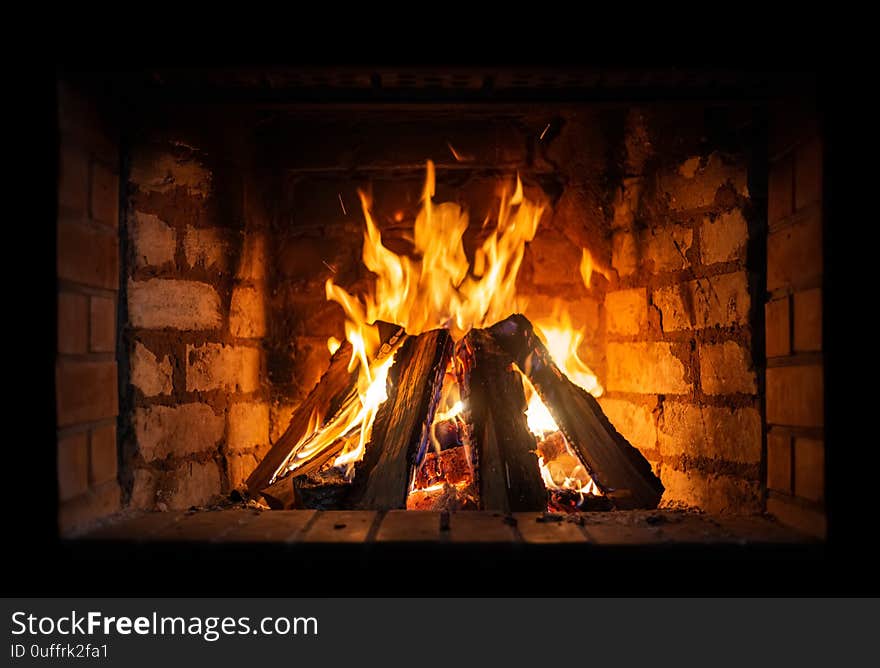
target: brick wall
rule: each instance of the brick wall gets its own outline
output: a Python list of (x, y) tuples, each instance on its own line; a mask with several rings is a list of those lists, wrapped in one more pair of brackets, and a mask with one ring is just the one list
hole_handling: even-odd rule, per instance
[(824, 377), (822, 330), (823, 276), (823, 148), (818, 117), (809, 101), (779, 102), (773, 109), (770, 140), (770, 167), (768, 184), (767, 295), (765, 306), (767, 371), (766, 406), (767, 430), (767, 510), (786, 523), (819, 536), (826, 532), (825, 497)]
[(754, 297), (758, 278), (750, 243), (757, 223), (749, 187), (748, 151), (741, 143), (689, 138), (687, 132), (706, 132), (700, 117), (676, 122), (659, 112), (632, 110), (624, 128), (625, 155), (611, 218), (611, 280), (603, 303), (606, 349), (605, 395), (599, 401), (614, 424), (652, 463), (665, 485), (664, 505), (696, 506), (712, 512), (755, 512), (761, 510), (762, 417), (758, 393), (760, 357), (753, 348)]
[(116, 420), (118, 408), (116, 337), (119, 273), (119, 164), (118, 132), (113, 111), (95, 92), (66, 79), (58, 85), (59, 153), (57, 237), (57, 310), (56, 389), (57, 461), (60, 529), (65, 533), (120, 508), (120, 489), (117, 479), (117, 443)]
[[(344, 337), (342, 310), (325, 299), (324, 283), (329, 276), (352, 292), (366, 288), (370, 278), (360, 262), (363, 227), (357, 188), (371, 189), (385, 244), (401, 253), (419, 203), (426, 157), (437, 164), (437, 197), (465, 204), (475, 224), (465, 238), (466, 247), (477, 241), (479, 226), (497, 196), (498, 178), (519, 171), (528, 191), (552, 203), (525, 255), (518, 284), (526, 315), (539, 321), (559, 299), (586, 334), (580, 351), (607, 390), (601, 402), (612, 421), (652, 461), (668, 490), (664, 502), (720, 511), (752, 512), (762, 509), (762, 350), (755, 350), (755, 323), (760, 321), (761, 254), (754, 252), (764, 224), (749, 188), (748, 116), (722, 119), (696, 107), (682, 120), (680, 110), (579, 109), (454, 120), (439, 115), (404, 124), (387, 115), (348, 120), (284, 117), (282, 122), (264, 122), (251, 136), (255, 169), (224, 153), (224, 144), (170, 134), (136, 142), (131, 149), (123, 240), (125, 270), (123, 360), (122, 480), (126, 503), (139, 508), (181, 508), (203, 503), (238, 486), (286, 427), (291, 413), (315, 384), (329, 362), (327, 337)], [(578, 272), (581, 249), (589, 248), (600, 270), (585, 288)]]
[(238, 486), (265, 452), (269, 441), (269, 408), (262, 340), (267, 330), (264, 306), (266, 241), (258, 184), (243, 177), (244, 170), (227, 156), (219, 157), (216, 143), (207, 151), (175, 136), (139, 140), (131, 149), (124, 242), (126, 265), (126, 309), (124, 394), (127, 408), (123, 438), (125, 499), (132, 508), (177, 509), (208, 503)]

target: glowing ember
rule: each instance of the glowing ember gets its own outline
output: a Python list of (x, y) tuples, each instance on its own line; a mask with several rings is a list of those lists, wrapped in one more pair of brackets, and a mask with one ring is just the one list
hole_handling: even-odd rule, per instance
[(555, 420), (526, 375), (521, 373), (528, 404), (526, 414), (528, 427), (537, 440), (538, 461), (542, 478), (548, 491), (574, 491), (582, 500), (584, 495), (590, 494), (596, 496), (602, 495), (601, 491), (596, 485), (561, 431)]

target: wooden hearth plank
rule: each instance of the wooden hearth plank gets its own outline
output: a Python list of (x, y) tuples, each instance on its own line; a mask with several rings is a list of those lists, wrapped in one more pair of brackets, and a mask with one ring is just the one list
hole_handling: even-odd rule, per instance
[(294, 542), (302, 533), (317, 512), (313, 510), (293, 510), (291, 511), (267, 511), (257, 512), (249, 522), (240, 525), (225, 535), (224, 542), (237, 543), (285, 543)]
[(458, 346), (458, 355), (465, 370), (461, 383), (468, 408), (467, 420), (470, 424), (471, 436), (477, 458), (481, 505), (482, 509), (502, 512), (546, 510), (548, 499), (535, 452), (536, 442), (527, 425), (525, 413), (526, 403), (520, 375), (513, 369), (511, 357), (498, 346), (487, 330), (471, 330)]
[(437, 329), (407, 339), (398, 352), (388, 378), (388, 398), (378, 412), (363, 460), (356, 469), (349, 502), (350, 507), (377, 510), (405, 509), (411, 469), (416, 454), (427, 441), (429, 426), (437, 404), (446, 366), (452, 353), (453, 345), (448, 331)]
[(527, 513), (515, 513), (514, 517), (517, 521), (517, 527), (525, 543), (536, 544), (584, 543), (588, 540), (582, 528), (577, 522), (577, 516), (549, 515), (551, 514), (531, 512)]
[(300, 538), (300, 542), (309, 543), (361, 543), (366, 541), (378, 515), (374, 512), (352, 511), (320, 511), (317, 517)]
[(440, 520), (440, 513), (432, 511), (421, 511), (393, 510), (386, 513), (381, 522), (375, 538), (377, 543), (398, 542), (437, 542), (441, 541)]
[(223, 541), (228, 533), (238, 526), (247, 523), (251, 518), (251, 511), (239, 509), (229, 509), (221, 511), (215, 510), (186, 512), (182, 518), (154, 535), (151, 540), (170, 542), (210, 542)]
[(449, 514), (449, 542), (454, 543), (513, 543), (518, 541), (514, 528), (515, 524), (511, 517), (496, 512), (478, 511), (463, 511)]
[(494, 338), (512, 357), (527, 375), (595, 482), (618, 509), (656, 508), (665, 489), (654, 474), (648, 461), (611, 424), (594, 397), (573, 383), (560, 371), (524, 316), (516, 314), (489, 328)]
[(170, 511), (168, 512), (145, 512), (133, 517), (118, 517), (86, 534), (83, 539), (90, 540), (135, 541), (139, 542), (150, 541), (155, 535), (169, 526), (183, 519), (184, 511)]

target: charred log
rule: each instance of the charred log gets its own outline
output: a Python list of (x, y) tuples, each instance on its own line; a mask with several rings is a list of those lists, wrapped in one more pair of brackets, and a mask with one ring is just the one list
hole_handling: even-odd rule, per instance
[(362, 461), (356, 468), (349, 503), (354, 508), (382, 510), (405, 508), (412, 467), (426, 449), (430, 436), (430, 428), (436, 408), (446, 366), (453, 349), (452, 340), (447, 330), (434, 330), (408, 338), (399, 350), (388, 377), (388, 397), (377, 413), (370, 439)]
[(654, 474), (648, 461), (611, 424), (594, 397), (570, 381), (559, 369), (525, 317), (516, 314), (490, 328), (493, 338), (516, 362), (532, 383), (596, 484), (618, 509), (656, 508), (665, 489)]
[(342, 507), (351, 485), (340, 471), (332, 466), (320, 472), (304, 475), (290, 476), (295, 495), (297, 508), (324, 510), (337, 509)]
[(487, 330), (472, 330), (459, 345), (458, 354), (463, 370), (462, 387), (467, 399), (471, 429), (471, 442), (475, 449), (478, 468), (481, 504), (483, 508), (502, 512), (523, 511), (545, 511), (547, 507), (547, 492), (542, 479), (535, 450), (537, 442), (528, 429), (525, 414), (526, 402), (520, 375), (513, 370), (511, 357), (498, 346)]

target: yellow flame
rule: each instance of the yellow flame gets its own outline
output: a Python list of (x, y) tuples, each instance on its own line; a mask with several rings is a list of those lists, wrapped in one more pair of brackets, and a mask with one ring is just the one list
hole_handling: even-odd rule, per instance
[(327, 343), (328, 349), (332, 357), (332, 355), (338, 350), (341, 345), (341, 341), (335, 337), (332, 336), (328, 338)]
[(596, 263), (589, 250), (585, 248), (582, 251), (582, 256), (579, 269), (584, 285), (589, 289), (593, 273), (597, 273), (609, 280), (608, 271)]
[(432, 199), (435, 191), (434, 164), (428, 160), (421, 209), (414, 222), (413, 257), (397, 254), (385, 247), (371, 211), (372, 202), (366, 193), (360, 192), (366, 227), (362, 257), (364, 264), (376, 277), (373, 290), (358, 299), (328, 279), (326, 286), (327, 297), (341, 305), (352, 328), (359, 331), (368, 323), (382, 320), (403, 326), (408, 334), (416, 335), (434, 328), (448, 328), (457, 341), (472, 328), (489, 326), (517, 311), (516, 280), (527, 242), (533, 240), (544, 207), (525, 198), (521, 180), (517, 177), (513, 195), (506, 187), (502, 192), (496, 226), (476, 250), (472, 268), (464, 249), (463, 238), (469, 224), (468, 214), (457, 204), (449, 202), (435, 204)]
[(533, 319), (532, 323), (536, 333), (545, 345), (555, 363), (566, 375), (570, 380), (597, 398), (601, 396), (604, 390), (597, 377), (586, 363), (580, 358), (579, 351), (585, 335), (585, 328), (577, 329), (573, 325), (570, 313), (561, 300), (556, 300), (550, 316)]

